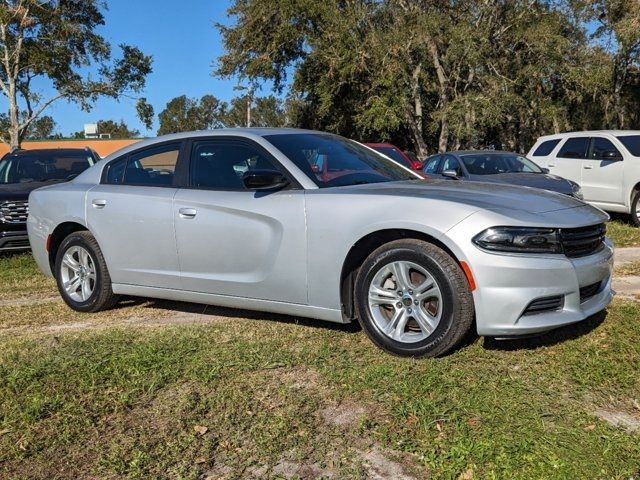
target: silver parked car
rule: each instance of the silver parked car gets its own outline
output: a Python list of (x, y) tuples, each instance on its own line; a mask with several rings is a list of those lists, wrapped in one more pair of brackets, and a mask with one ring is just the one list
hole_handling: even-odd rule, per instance
[(612, 245), (605, 235), (606, 213), (568, 196), (522, 187), (421, 179), (414, 173), (359, 143), (326, 133), (283, 129), (241, 129), (171, 135), (138, 143), (113, 154), (68, 183), (38, 189), (30, 195), (29, 236), (36, 261), (44, 272), (56, 278), (62, 298), (74, 310), (92, 312), (111, 307), (120, 294), (195, 302), (297, 315), (337, 322), (359, 321), (367, 334), (379, 346), (398, 355), (440, 355), (455, 347), (475, 322), (479, 335), (506, 337), (541, 332), (581, 320), (605, 308), (611, 299)]

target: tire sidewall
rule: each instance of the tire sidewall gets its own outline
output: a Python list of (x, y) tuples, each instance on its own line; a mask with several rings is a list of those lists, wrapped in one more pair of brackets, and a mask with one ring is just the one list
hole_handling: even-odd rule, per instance
[[(95, 248), (80, 235), (74, 234), (70, 234), (62, 243), (57, 253), (55, 263), (55, 276), (59, 292), (66, 304), (73, 309), (78, 311), (89, 312), (94, 310), (99, 298), (103, 282), (103, 274), (99, 258), (99, 252), (96, 252)], [(77, 302), (69, 297), (63, 287), (63, 281), (61, 275), (61, 268), (62, 260), (65, 254), (70, 248), (76, 246), (84, 248), (90, 254), (96, 273), (96, 278), (93, 291), (89, 299), (83, 302)]]
[[(358, 317), (362, 326), (377, 345), (386, 350), (399, 355), (410, 356), (423, 356), (436, 349), (450, 331), (457, 313), (460, 309), (459, 297), (454, 292), (454, 285), (441, 264), (426, 253), (407, 247), (399, 247), (381, 252), (365, 262), (362, 266), (356, 286), (356, 302), (358, 306)], [(443, 309), (440, 321), (434, 332), (426, 338), (418, 342), (406, 343), (393, 340), (382, 332), (373, 319), (368, 304), (368, 289), (375, 275), (386, 265), (396, 261), (407, 261), (415, 263), (423, 267), (433, 276), (439, 287), (442, 295)]]
[(631, 203), (631, 209), (630, 213), (633, 224), (637, 227), (640, 227), (640, 219), (638, 215), (638, 205), (640, 202), (640, 192), (637, 192), (633, 198), (632, 202)]

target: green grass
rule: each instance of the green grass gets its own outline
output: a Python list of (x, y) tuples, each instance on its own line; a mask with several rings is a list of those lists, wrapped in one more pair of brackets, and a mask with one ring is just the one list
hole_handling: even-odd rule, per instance
[(640, 261), (633, 261), (616, 266), (615, 271), (615, 275), (620, 276), (640, 276)]
[[(314, 471), (332, 472), (335, 478), (362, 478), (370, 474), (362, 453), (375, 447), (419, 477), (454, 479), (473, 471), (473, 478), (620, 478), (637, 478), (640, 470), (640, 434), (611, 426), (594, 415), (597, 409), (613, 409), (639, 418), (640, 391), (640, 303), (617, 300), (605, 315), (536, 339), (506, 342), (477, 339), (443, 359), (398, 359), (376, 349), (358, 329), (289, 317), (214, 308), (190, 325), (122, 324), (128, 318), (146, 317), (154, 321), (174, 314), (165, 304), (135, 304), (95, 315), (74, 314), (59, 302), (0, 307), (0, 478), (198, 478), (277, 477), (278, 465), (297, 469), (300, 478)], [(0, 271), (34, 272), (26, 259), (0, 259)], [(84, 322), (92, 327), (47, 331), (47, 326)]]
[(56, 290), (55, 283), (40, 273), (30, 253), (16, 255), (0, 255), (0, 300), (13, 299), (35, 294), (42, 294), (46, 293), (55, 294)]
[(607, 225), (607, 234), (612, 240), (615, 247), (640, 247), (640, 228), (636, 227), (628, 222), (617, 219), (610, 221)]

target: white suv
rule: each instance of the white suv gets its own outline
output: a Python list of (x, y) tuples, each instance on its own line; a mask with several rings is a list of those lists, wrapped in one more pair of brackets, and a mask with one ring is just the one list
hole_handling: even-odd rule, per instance
[(565, 133), (540, 137), (529, 152), (528, 156), (554, 174), (576, 182), (581, 186), (584, 200), (604, 210), (630, 214), (635, 225), (640, 227), (640, 131), (590, 131)]

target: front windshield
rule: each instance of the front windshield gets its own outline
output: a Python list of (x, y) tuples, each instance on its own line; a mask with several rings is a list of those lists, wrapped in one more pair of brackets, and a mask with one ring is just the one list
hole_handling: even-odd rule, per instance
[(481, 153), (477, 154), (472, 154), (460, 155), (460, 157), (470, 175), (489, 175), (505, 173), (543, 173), (542, 169), (532, 161), (522, 155), (512, 154)]
[(387, 156), (393, 160), (403, 165), (403, 166), (410, 167), (409, 163), (403, 155), (396, 149), (392, 147), (371, 147), (375, 150)]
[(316, 133), (269, 135), (264, 137), (287, 157), (311, 179), (320, 188), (406, 180), (415, 180), (419, 178), (396, 163), (383, 156), (353, 141), (335, 135)]
[(70, 180), (94, 164), (94, 159), (84, 151), (76, 153), (63, 153), (55, 154), (34, 152), (30, 153), (20, 153), (13, 155), (9, 155), (0, 161), (0, 184), (10, 184), (55, 181), (65, 181)]

